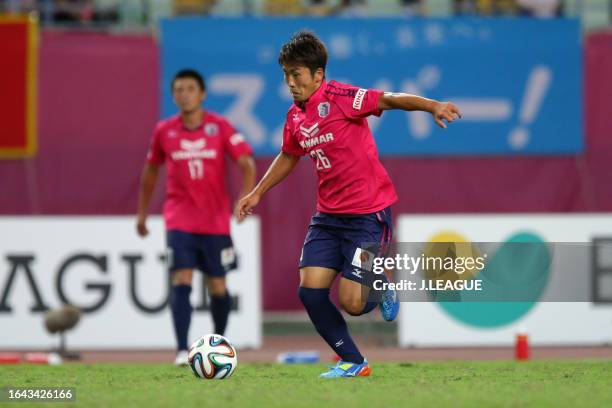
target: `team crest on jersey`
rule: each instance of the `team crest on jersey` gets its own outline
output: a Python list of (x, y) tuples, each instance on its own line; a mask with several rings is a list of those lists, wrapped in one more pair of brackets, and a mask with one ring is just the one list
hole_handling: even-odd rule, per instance
[(216, 136), (218, 133), (219, 129), (217, 124), (215, 123), (206, 123), (204, 127), (204, 131), (207, 136)]
[(321, 118), (324, 118), (329, 115), (330, 111), (330, 106), (329, 102), (323, 102), (318, 105), (318, 113)]

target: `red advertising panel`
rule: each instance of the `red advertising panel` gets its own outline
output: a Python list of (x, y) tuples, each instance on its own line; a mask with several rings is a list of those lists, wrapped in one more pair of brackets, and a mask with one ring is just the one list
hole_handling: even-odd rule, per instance
[(37, 72), (38, 36), (37, 21), (33, 18), (19, 16), (0, 16), (0, 71), (0, 144), (0, 158), (20, 158), (35, 155), (37, 144), (36, 114), (37, 96), (36, 88)]

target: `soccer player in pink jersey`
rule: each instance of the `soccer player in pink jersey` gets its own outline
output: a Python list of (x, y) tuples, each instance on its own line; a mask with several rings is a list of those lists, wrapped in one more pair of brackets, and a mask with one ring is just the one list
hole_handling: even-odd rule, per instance
[[(395, 291), (388, 290), (382, 294), (380, 302), (376, 302), (363, 295), (363, 287), (369, 294), (373, 281), (372, 272), (362, 269), (362, 262), (367, 254), (364, 243), (376, 242), (385, 245), (391, 240), (392, 224), (390, 206), (398, 199), (391, 180), (379, 160), (375, 143), (366, 118), (371, 115), (380, 116), (384, 110), (397, 109), (407, 111), (418, 110), (430, 112), (438, 125), (443, 128), (461, 116), (457, 107), (449, 102), (441, 102), (413, 95), (398, 93), (389, 93), (326, 80), (325, 73), (327, 58), (327, 48), (312, 32), (300, 32), (282, 47), (278, 58), (294, 102), (286, 116), (281, 151), (256, 187), (238, 203), (239, 220), (250, 215), (265, 192), (283, 180), (290, 173), (302, 156), (308, 155), (316, 168), (318, 177), (317, 210), (309, 226), (300, 261), (300, 285), (298, 294), (316, 330), (341, 358), (337, 365), (321, 376), (325, 378), (367, 376), (371, 373), (367, 360), (362, 356), (349, 334), (345, 320), (329, 298), (329, 289), (339, 272), (342, 276), (339, 285), (339, 298), (342, 308), (351, 315), (361, 315), (369, 312), (378, 305), (385, 320), (393, 321), (400, 309)], [(383, 274), (376, 279), (386, 279)]]
[(225, 185), (225, 156), (229, 155), (240, 167), (243, 177), (241, 197), (253, 189), (255, 182), (255, 167), (251, 148), (227, 120), (219, 115), (201, 108), (206, 96), (205, 81), (197, 71), (184, 70), (177, 73), (172, 82), (172, 95), (181, 113), (160, 122), (156, 126), (141, 179), (138, 208), (137, 225), (138, 234), (143, 237), (148, 234), (146, 223), (150, 201), (158, 176), (159, 165), (167, 165), (166, 197), (163, 211), (166, 229), (169, 256), (168, 263), (173, 285), (170, 302), (177, 344), (176, 365), (187, 365), (187, 340), (192, 311), (190, 300), (193, 270), (197, 269), (207, 274), (207, 284), (210, 297), (210, 311), (215, 325), (215, 333), (223, 335), (226, 327), (231, 306), (231, 299), (226, 287), (225, 273), (236, 268), (236, 259), (230, 234), (231, 207)]

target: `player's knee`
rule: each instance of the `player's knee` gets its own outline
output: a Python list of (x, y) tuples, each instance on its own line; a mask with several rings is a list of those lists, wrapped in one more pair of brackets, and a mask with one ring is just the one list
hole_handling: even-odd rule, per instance
[(219, 297), (225, 296), (227, 292), (226, 284), (224, 279), (214, 280), (209, 279), (208, 284), (209, 295)]
[(209, 295), (212, 296), (219, 297), (223, 297), (226, 295), (227, 291), (226, 289), (217, 289), (215, 290), (209, 290)]
[(303, 305), (307, 308), (315, 306), (320, 304), (324, 300), (329, 298), (329, 289), (319, 289), (307, 288), (300, 286), (298, 289), (298, 295)]
[(190, 279), (186, 277), (180, 276), (176, 276), (172, 281), (174, 286), (183, 285), (187, 285), (191, 286), (192, 283)]
[(344, 298), (340, 297), (340, 304), (343, 310), (349, 314), (353, 316), (357, 316), (361, 315), (363, 310), (364, 306), (361, 299), (348, 297)]
[(183, 269), (184, 270), (179, 270), (172, 273), (172, 281), (173, 285), (191, 285), (192, 283), (192, 271)]

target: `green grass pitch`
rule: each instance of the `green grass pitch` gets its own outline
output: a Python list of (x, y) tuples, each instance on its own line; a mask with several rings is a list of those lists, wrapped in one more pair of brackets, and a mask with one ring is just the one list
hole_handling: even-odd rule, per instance
[(519, 362), (514, 361), (382, 363), (372, 363), (373, 376), (366, 378), (322, 380), (316, 377), (326, 366), (320, 365), (240, 364), (233, 376), (227, 380), (201, 380), (194, 377), (190, 369), (158, 364), (69, 364), (55, 367), (26, 365), (0, 366), (0, 387), (76, 387), (76, 403), (5, 403), (0, 405), (11, 407), (41, 406), (126, 407), (149, 407), (164, 406), (181, 408), (190, 407), (322, 407), (326, 406), (345, 407), (465, 407), (552, 407), (573, 406), (612, 407), (612, 361), (541, 361)]

